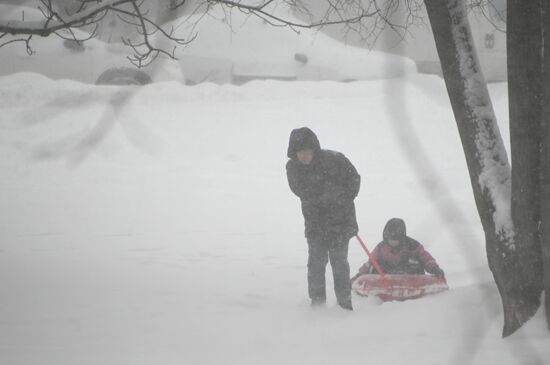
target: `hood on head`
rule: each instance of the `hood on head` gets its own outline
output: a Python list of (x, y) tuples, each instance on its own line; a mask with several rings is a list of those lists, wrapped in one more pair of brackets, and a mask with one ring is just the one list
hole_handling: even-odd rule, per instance
[(312, 149), (315, 151), (320, 150), (320, 144), (317, 137), (314, 132), (310, 129), (306, 127), (296, 129), (292, 130), (290, 135), (287, 156), (292, 159), (296, 158), (296, 153), (301, 150), (308, 149)]
[(399, 240), (401, 243), (405, 239), (406, 235), (406, 227), (405, 223), (402, 219), (398, 218), (391, 218), (386, 224), (383, 231), (383, 240), (386, 241), (391, 239), (394, 240)]

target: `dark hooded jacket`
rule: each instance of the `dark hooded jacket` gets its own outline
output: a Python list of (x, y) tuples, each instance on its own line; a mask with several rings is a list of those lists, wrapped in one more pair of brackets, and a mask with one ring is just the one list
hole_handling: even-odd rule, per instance
[[(371, 260), (360, 267), (359, 273), (363, 274), (368, 273), (374, 273), (374, 269), (372, 263), (372, 258), (377, 261), (384, 273), (391, 274), (415, 274), (436, 273), (439, 267), (432, 255), (417, 241), (406, 235), (406, 227), (404, 221), (399, 218), (392, 218), (386, 224), (383, 231), (383, 241), (378, 244), (371, 254)], [(387, 241), (391, 239), (400, 241), (398, 247), (392, 247)]]
[[(301, 199), (303, 216), (305, 221), (305, 234), (308, 238), (333, 234), (337, 235), (341, 238), (348, 239), (357, 234), (358, 228), (353, 200), (357, 196), (360, 186), (360, 176), (353, 165), (342, 153), (321, 149), (317, 136), (307, 127), (292, 130), (290, 137), (288, 151), (289, 160), (286, 166), (288, 182), (291, 190)], [(297, 158), (297, 152), (309, 148), (314, 149), (314, 157), (310, 164), (303, 164)]]

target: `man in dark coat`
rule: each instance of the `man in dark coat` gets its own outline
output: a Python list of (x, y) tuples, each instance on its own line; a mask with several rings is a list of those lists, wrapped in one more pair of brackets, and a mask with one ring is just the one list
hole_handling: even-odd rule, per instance
[(325, 268), (330, 259), (334, 280), (334, 288), (338, 303), (344, 309), (352, 310), (350, 271), (347, 259), (349, 239), (358, 233), (358, 228), (355, 213), (354, 199), (358, 194), (360, 186), (360, 177), (355, 168), (342, 153), (321, 149), (316, 135), (308, 128), (304, 127), (291, 131), (288, 150), (287, 174), (290, 190), (300, 198), (305, 224), (305, 234), (308, 245), (308, 289), (312, 306), (324, 305), (326, 299)]
[[(439, 277), (444, 277), (444, 273), (430, 253), (426, 251), (422, 244), (407, 235), (405, 223), (401, 218), (392, 218), (386, 224), (383, 231), (383, 241), (379, 243), (373, 251), (371, 256), (379, 264), (382, 271), (388, 274), (397, 274), (422, 275), (427, 272)], [(370, 273), (376, 273), (370, 260), (360, 267), (358, 274), (354, 276), (354, 279), (363, 274)]]

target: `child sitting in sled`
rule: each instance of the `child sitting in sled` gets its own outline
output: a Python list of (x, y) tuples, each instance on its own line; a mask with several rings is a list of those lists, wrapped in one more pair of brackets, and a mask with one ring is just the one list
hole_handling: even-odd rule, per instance
[[(406, 235), (406, 229), (405, 222), (399, 218), (392, 218), (387, 222), (383, 231), (383, 241), (378, 244), (371, 254), (372, 258), (378, 263), (383, 273), (388, 274), (424, 275), (426, 272), (440, 278), (444, 278), (445, 274), (428, 251), (417, 241)], [(358, 277), (364, 274), (372, 274), (376, 273), (373, 262), (370, 260), (359, 268), (359, 272), (351, 279), (354, 280)]]

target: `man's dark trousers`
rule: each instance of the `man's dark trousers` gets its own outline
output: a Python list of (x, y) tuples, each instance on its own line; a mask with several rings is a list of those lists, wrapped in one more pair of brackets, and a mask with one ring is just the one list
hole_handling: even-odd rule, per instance
[(309, 254), (308, 261), (308, 289), (311, 300), (316, 303), (322, 303), (326, 301), (326, 286), (325, 277), (326, 265), (330, 259), (334, 281), (334, 288), (338, 303), (343, 304), (351, 303), (351, 292), (350, 269), (347, 258), (348, 254), (349, 239), (339, 238), (332, 235), (321, 235), (313, 237), (308, 237)]

